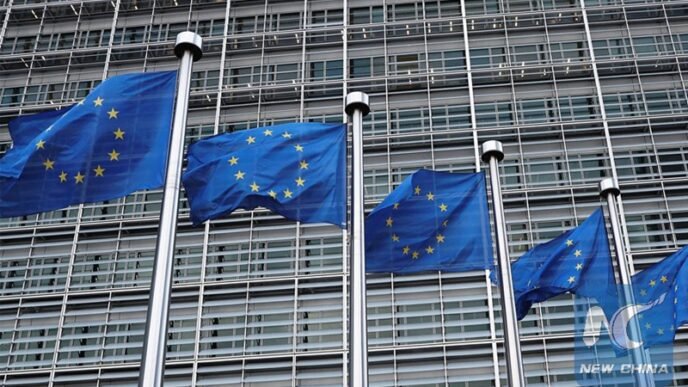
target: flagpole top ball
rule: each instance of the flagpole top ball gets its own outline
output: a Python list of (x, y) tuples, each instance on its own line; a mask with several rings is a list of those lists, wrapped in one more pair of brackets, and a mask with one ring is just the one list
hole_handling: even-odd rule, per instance
[(189, 50), (193, 55), (194, 61), (199, 61), (202, 57), (202, 37), (194, 32), (189, 31), (185, 31), (178, 34), (177, 36), (174, 50), (177, 57), (182, 58), (185, 51)]
[(360, 110), (364, 116), (368, 115), (370, 111), (369, 103), (369, 99), (368, 95), (362, 92), (352, 92), (347, 95), (346, 100), (346, 105), (345, 110), (348, 115), (353, 115), (355, 110)]
[(502, 142), (494, 140), (483, 142), (482, 147), (482, 160), (485, 162), (490, 162), (491, 157), (495, 157), (499, 161), (503, 160), (504, 156), (503, 147)]
[(604, 197), (605, 197), (609, 194), (614, 194), (612, 195), (617, 196), (620, 194), (620, 190), (618, 186), (614, 182), (612, 178), (606, 178), (602, 180), (601, 180), (599, 184), (600, 191), (600, 195)]

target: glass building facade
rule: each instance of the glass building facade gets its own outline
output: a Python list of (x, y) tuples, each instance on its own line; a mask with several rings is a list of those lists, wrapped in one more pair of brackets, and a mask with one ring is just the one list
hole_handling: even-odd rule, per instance
[[(343, 96), (354, 90), (370, 94), (372, 112), (364, 121), (366, 208), (370, 210), (409, 174), (421, 167), (461, 173), (485, 168), (479, 159), (479, 145), (486, 140), (502, 140), (506, 155), (501, 172), (511, 259), (577, 224), (601, 204), (597, 184), (604, 177), (618, 177), (622, 192), (621, 212), (627, 249), (635, 270), (641, 270), (688, 243), (688, 1), (614, 0), (55, 0), (0, 0), (0, 154), (11, 146), (6, 123), (15, 116), (73, 104), (106, 77), (128, 72), (176, 69), (177, 61), (172, 50), (176, 33), (189, 29), (204, 36), (204, 59), (194, 64), (187, 142), (218, 133), (290, 121), (345, 121)], [(165, 386), (339, 386), (347, 381), (347, 280), (346, 235), (334, 226), (294, 223), (263, 210), (241, 211), (197, 228), (191, 227), (186, 200), (182, 200), (176, 250)], [(25, 217), (0, 219), (0, 386), (135, 386), (137, 381), (162, 192), (149, 190), (114, 200)], [(371, 386), (485, 386), (506, 385), (499, 293), (483, 272), (368, 276), (369, 369)], [(521, 323), (521, 345), (527, 381), (531, 385), (574, 386), (572, 296), (565, 295), (537, 305)], [(674, 365), (675, 385), (688, 385), (688, 329), (678, 330)]]

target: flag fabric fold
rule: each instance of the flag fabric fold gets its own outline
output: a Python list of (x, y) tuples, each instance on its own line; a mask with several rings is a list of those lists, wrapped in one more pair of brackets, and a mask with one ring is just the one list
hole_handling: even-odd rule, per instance
[(511, 265), (511, 269), (514, 287), (514, 295), (518, 320), (524, 318), (533, 304), (569, 292), (584, 297), (594, 298), (600, 302), (617, 301), (615, 281), (602, 209), (598, 209), (577, 227), (566, 232), (551, 241), (538, 245), (527, 252)]
[(448, 173), (422, 169), (409, 176), (370, 213), (365, 221), (366, 269), (367, 273), (390, 273), (405, 274), (426, 271), (441, 271), (454, 272), (489, 269), (493, 264), (492, 243), (486, 194), (485, 177), (483, 173)]
[(123, 196), (137, 190), (157, 188), (163, 184), (175, 94), (176, 71), (119, 75), (108, 79), (95, 88), (82, 101), (65, 109), (18, 117), (8, 125), (14, 146), (0, 160), (0, 217), (19, 216), (59, 209), (74, 204), (101, 201)]
[(682, 325), (688, 323), (688, 245), (680, 250), (638, 273), (632, 276), (632, 285), (636, 304), (643, 305), (639, 308), (643, 311), (637, 316), (643, 342), (645, 347), (673, 342), (677, 329)]
[(188, 165), (182, 179), (190, 205), (192, 222), (196, 225), (210, 219), (215, 219), (240, 208), (249, 210), (261, 206), (292, 220), (311, 223), (329, 223), (344, 228), (346, 223), (346, 124), (308, 123), (290, 123), (274, 126), (257, 128), (229, 134), (223, 134), (203, 139), (191, 145), (188, 152)]

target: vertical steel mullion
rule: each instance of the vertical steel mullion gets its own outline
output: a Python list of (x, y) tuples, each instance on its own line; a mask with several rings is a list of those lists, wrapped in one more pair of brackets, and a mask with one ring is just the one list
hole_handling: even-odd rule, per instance
[[(102, 361), (105, 357), (106, 344), (107, 336), (109, 332), (109, 328), (108, 321), (110, 313), (111, 305), (111, 293), (107, 303), (107, 308), (105, 312), (103, 332), (101, 350), (100, 361)], [(117, 260), (119, 250), (121, 246), (122, 231), (123, 227), (123, 223), (119, 221), (119, 226), (115, 252), (115, 258), (112, 262), (113, 265), (112, 270), (112, 280), (110, 284), (110, 289), (114, 289), (115, 276)]]
[(446, 342), (447, 344), (446, 332), (445, 319), (444, 296), (443, 291), (442, 272), (438, 270), (438, 278), (440, 313), (440, 319), (439, 319), (441, 331), (442, 343), (444, 378), (445, 386), (448, 386), (448, 378), (447, 355), (447, 349)]
[[(302, 33), (302, 41), (301, 64), (301, 68), (300, 75), (301, 79), (300, 90), (300, 100), (299, 117), (299, 121), (303, 121), (304, 119), (305, 94), (306, 72), (306, 61), (307, 43), (306, 45), (307, 37), (308, 13), (308, 0), (304, 0), (303, 4)], [(297, 226), (301, 222), (297, 222)]]
[(122, 0), (116, 0), (113, 14), (113, 18), (106, 55), (104, 68), (103, 73), (101, 80), (106, 80), (107, 76), (114, 43), (114, 38), (116, 31), (117, 24), (119, 15), (119, 11), (120, 5)]
[[(80, 231), (84, 209), (84, 203), (78, 205), (77, 216), (67, 270), (64, 288), (63, 300), (58, 321), (53, 352), (53, 360), (50, 373), (49, 387), (53, 386), (57, 365), (58, 355), (62, 337), (65, 317), (69, 296), (69, 290), (71, 285), (71, 281), (73, 273), (73, 268), (77, 251)], [(69, 74), (69, 66), (71, 62), (72, 52), (70, 52), (70, 57), (64, 79), (66, 85)], [(41, 25), (44, 23), (47, 10), (47, 4), (46, 4)], [(103, 71), (103, 80), (106, 76), (107, 67)], [(63, 88), (62, 95), (63, 101), (66, 90)], [(76, 23), (78, 27), (79, 18)], [(77, 28), (74, 29), (76, 33)], [(28, 78), (27, 85), (28, 87)]]
[[(467, 85), (469, 100), (469, 108), (474, 154), (474, 167), (476, 172), (481, 172), (481, 167), (480, 151), (475, 106), (475, 99), (473, 85), (469, 35), (468, 30), (468, 16), (466, 10), (466, 2), (471, 0), (460, 0), (460, 10), (464, 48), (464, 55), (466, 67)], [(493, 369), (493, 374), (495, 383), (495, 387), (501, 387), (497, 341), (494, 307), (490, 275), (490, 270), (485, 270), (485, 278), (488, 308), (488, 315), (491, 345), (491, 349)]]
[(59, 349), (61, 342), (61, 338), (63, 331), (64, 320), (69, 296), (69, 289), (71, 285), (71, 281), (74, 263), (77, 250), (84, 205), (80, 203), (77, 217), (71, 250), (70, 253), (64, 288), (63, 300), (57, 326), (54, 349), (53, 350), (53, 360), (50, 372), (50, 382), (49, 386), (52, 386), (56, 372)]
[(631, 32), (630, 24), (629, 24), (626, 12), (626, 7), (622, 7), (626, 29), (630, 38), (631, 47), (633, 54), (633, 60), (635, 72), (635, 77), (638, 83), (638, 87), (640, 91), (640, 95), (641, 99), (643, 105), (642, 108), (645, 113), (646, 119), (649, 125), (649, 110), (648, 110), (645, 96), (644, 89), (640, 75), (640, 70), (638, 64), (638, 58), (633, 42), (633, 35)]
[[(210, 222), (205, 222), (203, 234), (203, 242), (201, 262), (201, 269), (197, 311), (194, 349), (192, 371), (192, 386), (196, 386), (198, 379), (198, 364), (199, 360), (203, 313), (203, 305), (205, 298), (205, 286), (207, 281), (206, 274), (208, 258), (210, 231)], [(216, 98), (217, 98), (214, 117), (213, 134), (219, 134), (219, 126), (222, 97), (222, 93), (224, 82), (225, 66), (227, 53), (229, 16), (231, 5), (231, 0), (227, 0), (226, 3), (224, 19), (224, 25), (222, 41), (222, 46), (219, 69), (219, 77)]]
[[(396, 301), (395, 280), (394, 282), (395, 277), (394, 273), (390, 273), (390, 282), (391, 304), (392, 343), (393, 349), (397, 347), (397, 318), (396, 307), (397, 309)], [(393, 350), (393, 369), (392, 369), (394, 380), (395, 385), (398, 385), (399, 381), (397, 369), (397, 354), (396, 350)]]
[[(610, 167), (613, 181), (617, 186), (619, 182), (608, 123), (601, 83), (599, 75), (592, 41), (592, 37), (585, 2), (587, 0), (580, 0), (581, 6), (581, 10), (587, 43), (593, 75), (600, 114), (602, 121), (606, 147), (609, 157)], [(621, 196), (618, 201), (622, 233), (624, 240), (624, 245), (629, 248), (628, 262), (627, 262), (632, 273), (634, 271), (632, 254), (630, 256), (630, 243), (625, 217), (625, 213)], [(629, 31), (629, 40), (631, 44), (633, 48), (632, 39)]]
[(34, 224), (29, 249), (29, 253), (27, 257), (23, 281), (21, 290), (17, 296), (18, 298), (17, 308), (15, 316), (15, 320), (11, 338), (10, 339), (10, 346), (7, 357), (6, 366), (10, 366), (12, 355), (17, 338), (17, 334), (21, 315), (20, 311), (21, 311), (24, 298), (22, 297), (28, 281), (29, 271), (31, 267), (31, 262), (35, 247), (35, 242), (37, 231), (36, 227)]
[[(349, 359), (351, 358), (347, 332), (349, 331), (348, 315), (349, 307), (349, 288), (348, 279), (350, 271), (349, 263), (350, 259), (348, 246), (349, 242), (348, 230), (345, 229), (341, 231), (342, 251), (342, 273), (341, 277), (342, 285), (342, 311), (341, 315), (342, 321), (342, 347), (343, 351), (342, 362), (342, 385), (347, 386), (350, 379), (348, 373), (348, 367)], [(349, 69), (348, 54), (348, 37), (349, 13), (348, 0), (342, 0), (343, 11), (342, 16), (343, 20), (342, 35), (342, 65), (343, 69), (342, 92), (342, 123), (348, 123), (348, 116), (345, 110), (345, 99), (348, 92)], [(350, 208), (347, 200), (347, 210), (351, 209)]]
[(5, 8), (5, 14), (2, 22), (2, 26), (0, 28), (0, 44), (1, 46), (4, 42), (6, 33), (9, 22), (10, 15), (12, 10), (13, 2), (15, 0), (7, 0), (7, 5)]
[[(243, 347), (242, 356), (246, 356), (248, 329), (249, 306), (250, 304), (250, 281), (252, 258), (252, 254), (254, 223), (254, 212), (251, 210), (250, 215), (249, 242), (248, 252), (246, 284), (246, 300), (245, 309), (244, 326), (243, 343)], [(242, 384), (243, 382), (244, 371), (242, 367)]]
[[(429, 64), (428, 35), (428, 31), (430, 27), (430, 23), (427, 20), (425, 9), (425, 2), (421, 2), (422, 16), (422, 23), (423, 37), (425, 61), (425, 77), (426, 85), (425, 89), (426, 93), (427, 106), (428, 114), (427, 114), (430, 144), (431, 167), (433, 170), (436, 168), (435, 157), (434, 134), (432, 119), (432, 106), (431, 102), (430, 79), (431, 78)], [(421, 116), (422, 114), (422, 108), (421, 110)], [(422, 123), (422, 116), (421, 121)]]
[(464, 45), (464, 53), (467, 75), (467, 86), (469, 98), (469, 104), (470, 118), (473, 140), (475, 171), (481, 172), (480, 152), (479, 145), (477, 124), (475, 106), (475, 100), (472, 75), (472, 70), (470, 50), (470, 45), (468, 31), (468, 17), (466, 13), (466, 2), (471, 0), (461, 0), (460, 2), (462, 21), (462, 25)]
[(294, 280), (294, 287), (293, 294), (294, 298), (293, 303), (293, 315), (292, 322), (293, 326), (292, 337), (292, 354), (291, 358), (292, 362), (292, 387), (297, 387), (296, 380), (296, 357), (297, 351), (298, 329), (298, 313), (299, 291), (299, 279), (297, 276)]
[[(660, 184), (662, 191), (662, 195), (665, 207), (667, 211), (667, 217), (671, 234), (671, 239), (674, 246), (677, 247), (678, 242), (672, 214), (669, 206), (669, 202), (666, 193), (666, 189), (664, 181), (664, 174), (659, 164), (660, 160), (659, 153), (657, 149), (654, 133), (651, 120), (648, 118), (648, 129), (652, 147), (652, 151), (655, 158), (655, 162), (657, 166), (657, 172), (659, 176)], [(667, 29), (674, 54), (674, 59), (676, 60), (677, 72), (680, 80), (684, 98), (688, 97), (685, 86), (685, 81), (680, 69), (677, 54), (676, 45), (666, 10), (666, 5), (661, 3), (662, 10)]]
[[(243, 340), (243, 348), (242, 355), (244, 358), (242, 359), (241, 378), (240, 382), (243, 387), (246, 375), (245, 374), (246, 369), (245, 365), (246, 359), (245, 359), (247, 347), (247, 342), (249, 333), (248, 330), (248, 326), (250, 298), (250, 294), (251, 290), (249, 281), (247, 281), (245, 287), (246, 291), (245, 306), (244, 327)], [(254, 227), (251, 225), (251, 229)]]
[[(258, 98), (257, 105), (256, 118), (257, 126), (261, 126), (261, 115), (263, 92), (264, 89), (267, 84), (264, 80), (267, 74), (265, 70), (265, 57), (266, 59), (265, 50), (265, 44), (266, 28), (268, 17), (268, 4), (269, 0), (264, 0), (263, 19), (263, 27), (260, 36), (261, 47), (260, 50), (261, 55), (260, 62), (260, 73), (258, 89)], [(276, 65), (274, 70), (276, 72)]]

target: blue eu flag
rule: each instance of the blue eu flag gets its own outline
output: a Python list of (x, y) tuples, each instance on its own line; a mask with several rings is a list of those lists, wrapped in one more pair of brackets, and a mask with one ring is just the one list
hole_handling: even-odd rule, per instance
[(440, 271), (455, 272), (487, 269), (493, 266), (492, 244), (486, 196), (485, 177), (483, 173), (462, 174), (419, 170), (408, 177), (371, 212), (365, 221), (366, 269), (367, 273), (395, 273), (402, 274), (426, 271)]
[(122, 75), (110, 78), (94, 89), (84, 100), (66, 109), (20, 117), (10, 122), (9, 128), (13, 141), (13, 146), (0, 161), (0, 217), (19, 216), (58, 209), (74, 204), (101, 201), (123, 196), (140, 189), (157, 188), (163, 184), (176, 84), (176, 72), (160, 72)]
[(616, 300), (616, 288), (602, 209), (597, 209), (579, 226), (550, 241), (532, 248), (511, 265), (518, 320), (526, 316), (530, 307), (534, 304), (567, 292), (573, 293), (579, 296), (594, 298), (599, 301)]
[(642, 338), (645, 346), (649, 347), (658, 344), (671, 343), (674, 339), (677, 329), (682, 325), (688, 323), (688, 246), (633, 276), (632, 280), (635, 302), (640, 305), (638, 317)]
[(305, 123), (290, 123), (209, 137), (191, 145), (188, 152), (188, 166), (182, 178), (191, 209), (191, 219), (195, 225), (230, 213), (238, 208), (251, 209), (261, 206), (292, 220), (313, 223), (330, 223), (343, 228), (345, 224), (346, 189), (345, 170), (346, 124)]

